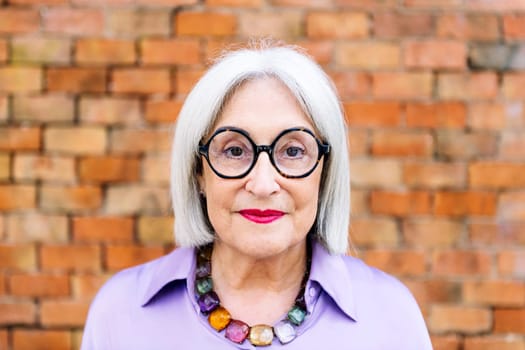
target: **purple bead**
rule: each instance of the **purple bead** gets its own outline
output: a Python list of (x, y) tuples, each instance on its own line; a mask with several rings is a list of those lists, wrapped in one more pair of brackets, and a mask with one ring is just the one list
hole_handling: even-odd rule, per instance
[(195, 273), (197, 278), (203, 278), (209, 276), (211, 273), (211, 265), (210, 261), (204, 261), (196, 267), (196, 269)]
[(211, 291), (207, 293), (200, 296), (197, 301), (201, 311), (204, 314), (208, 314), (219, 306), (220, 302), (218, 295), (213, 291)]

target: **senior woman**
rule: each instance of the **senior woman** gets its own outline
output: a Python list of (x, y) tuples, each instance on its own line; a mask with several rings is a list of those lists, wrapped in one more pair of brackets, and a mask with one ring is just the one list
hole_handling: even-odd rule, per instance
[(330, 80), (312, 60), (290, 47), (259, 47), (231, 52), (223, 56), (199, 81), (187, 98), (178, 118), (172, 153), (171, 192), (174, 206), (176, 238), (179, 248), (159, 259), (118, 273), (100, 291), (92, 304), (84, 333), (82, 349), (250, 349), (261, 346), (292, 349), (388, 349), (419, 350), (431, 349), (429, 337), (419, 308), (408, 290), (396, 279), (347, 255), (350, 193), (346, 130), (339, 101)]

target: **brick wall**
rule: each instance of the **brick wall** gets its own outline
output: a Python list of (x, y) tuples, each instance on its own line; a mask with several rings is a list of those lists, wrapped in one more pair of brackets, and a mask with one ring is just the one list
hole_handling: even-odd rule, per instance
[(97, 289), (115, 271), (159, 256), (173, 249), (167, 171), (172, 126), (185, 96), (213, 56), (226, 44), (242, 42), (251, 36), (274, 36), (304, 46), (334, 79), (341, 94), (349, 127), (352, 157), (353, 211), (352, 239), (364, 260), (400, 277), (414, 293), (424, 313), (436, 350), (525, 349), (525, 0), (202, 0), (3, 0), (0, 9), (0, 349), (78, 349), (88, 305)]

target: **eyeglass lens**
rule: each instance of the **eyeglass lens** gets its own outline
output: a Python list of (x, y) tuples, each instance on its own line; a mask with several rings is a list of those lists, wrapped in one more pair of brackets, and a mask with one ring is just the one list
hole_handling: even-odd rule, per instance
[[(315, 137), (307, 132), (299, 130), (293, 130), (283, 134), (273, 142), (273, 146), (271, 150), (272, 164), (282, 173), (289, 176), (300, 176), (309, 172), (316, 164), (319, 154), (319, 148)], [(256, 152), (253, 141), (241, 133), (230, 130), (226, 130), (218, 133), (210, 140), (208, 152), (209, 161), (214, 169), (223, 175), (232, 177), (241, 175), (250, 169), (256, 160)]]

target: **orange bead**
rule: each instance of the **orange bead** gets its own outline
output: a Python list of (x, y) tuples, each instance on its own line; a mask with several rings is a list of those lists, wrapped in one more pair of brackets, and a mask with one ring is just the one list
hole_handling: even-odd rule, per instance
[(208, 318), (209, 323), (212, 327), (218, 331), (220, 331), (224, 329), (229, 323), (231, 319), (231, 315), (230, 314), (226, 309), (221, 306), (217, 307), (213, 312), (211, 312)]

